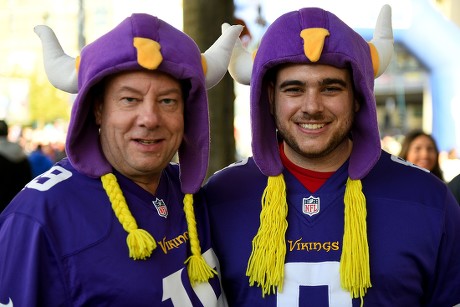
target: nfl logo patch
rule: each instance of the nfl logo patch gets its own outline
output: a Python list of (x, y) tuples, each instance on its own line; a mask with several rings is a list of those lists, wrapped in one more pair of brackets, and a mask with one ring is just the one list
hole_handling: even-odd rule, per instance
[(320, 211), (320, 199), (319, 197), (315, 197), (311, 196), (307, 198), (303, 198), (302, 210), (304, 214), (306, 214), (310, 216), (312, 216), (319, 213)]
[(166, 218), (167, 218), (168, 212), (168, 210), (166, 205), (163, 200), (157, 198), (153, 203), (158, 212), (159, 216)]

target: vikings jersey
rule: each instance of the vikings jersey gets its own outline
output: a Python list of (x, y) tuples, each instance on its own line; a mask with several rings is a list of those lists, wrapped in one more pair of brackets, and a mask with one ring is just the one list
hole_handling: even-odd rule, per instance
[[(156, 239), (157, 247), (147, 260), (134, 260), (130, 258), (126, 241), (127, 235), (111, 208), (111, 204), (99, 178), (90, 178), (75, 171), (68, 161), (64, 159), (47, 172), (31, 181), (14, 199), (0, 217), (0, 306), (197, 306), (220, 306), (226, 303), (221, 290), (218, 277), (214, 277), (204, 284), (191, 285), (184, 262), (190, 254), (189, 239), (183, 207), (183, 193), (181, 192), (177, 165), (170, 164), (163, 172), (156, 194), (152, 195), (119, 173), (115, 173), (128, 205), (139, 227), (149, 232)], [(211, 248), (207, 213), (199, 203), (195, 202), (195, 213), (203, 257), (211, 267), (217, 268), (217, 261)]]
[[(251, 243), (258, 230), (261, 208), (261, 196), (267, 183), (267, 177), (262, 174), (251, 158), (224, 169), (211, 177), (204, 189), (208, 204), (214, 248), (220, 262), (223, 286), (230, 306), (360, 306), (360, 299), (352, 299), (350, 294), (340, 286), (339, 264), (341, 255), (344, 224), (344, 194), (347, 177), (348, 162), (344, 165), (315, 193), (309, 192), (295, 177), (285, 170), (284, 174), (287, 190), (288, 214), (287, 219), (285, 273), (282, 292), (263, 297), (261, 288), (249, 285), (246, 269), (252, 248)], [(460, 302), (460, 209), (445, 184), (432, 175), (398, 158), (383, 152), (376, 166), (362, 181), (364, 194), (367, 201), (367, 219), (371, 280), (372, 286), (364, 297), (364, 306), (452, 306)]]

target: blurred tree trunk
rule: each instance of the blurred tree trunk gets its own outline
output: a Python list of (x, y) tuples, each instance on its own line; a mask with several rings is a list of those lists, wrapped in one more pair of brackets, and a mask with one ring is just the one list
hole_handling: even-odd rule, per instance
[[(211, 147), (210, 162), (208, 172), (209, 175), (235, 161), (236, 154), (234, 132), (234, 85), (231, 76), (227, 73), (220, 83), (208, 91), (211, 133)], [(233, 19), (234, 9), (233, 0), (183, 0), (183, 12), (184, 32), (194, 39), (202, 52), (209, 48), (217, 39), (221, 34), (221, 24), (224, 22), (234, 24)]]

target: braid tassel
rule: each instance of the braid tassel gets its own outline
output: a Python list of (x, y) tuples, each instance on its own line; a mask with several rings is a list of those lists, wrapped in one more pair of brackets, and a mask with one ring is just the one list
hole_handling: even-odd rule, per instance
[(112, 208), (116, 216), (123, 227), (128, 233), (126, 241), (129, 249), (129, 256), (135, 260), (140, 259), (144, 260), (149, 257), (157, 245), (154, 239), (147, 231), (138, 228), (137, 224), (129, 209), (127, 204), (116, 178), (111, 172), (102, 176), (101, 179), (102, 183), (112, 205)]
[(340, 275), (342, 287), (351, 293), (352, 298), (361, 298), (361, 307), (363, 304), (363, 298), (367, 291), (371, 286), (370, 276), (369, 251), (367, 236), (367, 229), (366, 218), (367, 214), (366, 207), (366, 200), (362, 190), (362, 185), (360, 180), (353, 180), (348, 178), (344, 197), (345, 207), (344, 235), (343, 240), (343, 249), (340, 264)]
[(252, 252), (248, 262), (246, 274), (249, 278), (250, 286), (256, 284), (262, 288), (262, 296), (276, 292), (276, 290), (282, 292), (284, 277), (284, 266), (286, 250), (285, 235), (288, 225), (286, 220), (288, 209), (286, 198), (286, 187), (283, 175), (269, 176), (267, 186), (262, 197), (262, 207), (260, 215), (260, 225), (257, 233), (252, 242)]
[(203, 282), (207, 281), (215, 275), (217, 275), (217, 272), (207, 264), (204, 258), (201, 253), (201, 249), (197, 231), (196, 222), (193, 206), (193, 194), (185, 194), (183, 202), (184, 202), (184, 209), (187, 222), (190, 241), (191, 251), (192, 254), (185, 262), (192, 285)]

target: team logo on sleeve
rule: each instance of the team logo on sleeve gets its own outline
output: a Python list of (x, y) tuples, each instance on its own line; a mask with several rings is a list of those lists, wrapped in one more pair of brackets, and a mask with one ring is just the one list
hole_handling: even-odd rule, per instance
[(302, 211), (305, 214), (312, 216), (319, 213), (320, 211), (320, 198), (318, 197), (309, 196), (308, 198), (303, 198)]
[(166, 205), (163, 200), (156, 198), (156, 199), (153, 203), (158, 212), (159, 216), (166, 218), (167, 218), (168, 212), (167, 206)]

